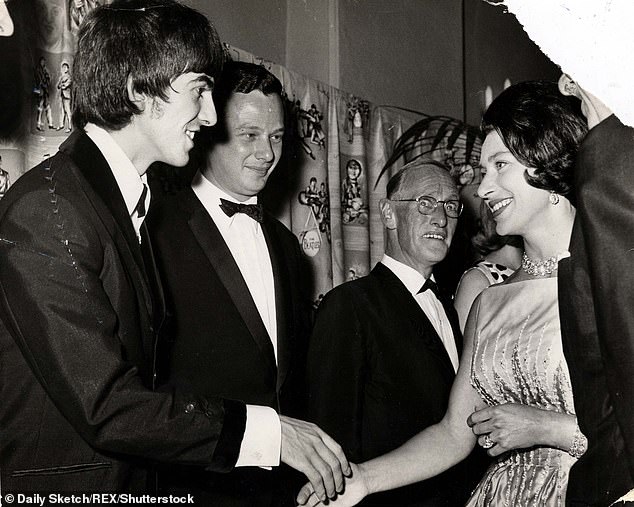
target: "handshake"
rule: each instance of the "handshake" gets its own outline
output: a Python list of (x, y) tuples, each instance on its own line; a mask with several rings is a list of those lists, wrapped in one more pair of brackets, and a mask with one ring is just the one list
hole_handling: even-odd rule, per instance
[(355, 505), (368, 494), (368, 490), (361, 476), (361, 470), (357, 465), (349, 463), (340, 445), (316, 425), (312, 423), (284, 416), (281, 416), (282, 437), (281, 460), (288, 465), (301, 472), (308, 478), (309, 482), (301, 488), (297, 498), (298, 505), (312, 507), (328, 500), (328, 505), (347, 506)]

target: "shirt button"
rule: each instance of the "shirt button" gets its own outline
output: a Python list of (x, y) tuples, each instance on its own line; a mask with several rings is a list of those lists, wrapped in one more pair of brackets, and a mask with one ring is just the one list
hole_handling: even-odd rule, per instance
[(192, 413), (195, 409), (195, 404), (191, 402), (185, 406), (185, 412), (189, 414), (190, 413)]

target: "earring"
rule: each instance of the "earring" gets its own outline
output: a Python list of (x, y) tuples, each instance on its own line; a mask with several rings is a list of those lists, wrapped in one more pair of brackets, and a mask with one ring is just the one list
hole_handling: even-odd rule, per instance
[(558, 194), (553, 191), (551, 191), (549, 197), (549, 202), (554, 206), (558, 204), (560, 199)]

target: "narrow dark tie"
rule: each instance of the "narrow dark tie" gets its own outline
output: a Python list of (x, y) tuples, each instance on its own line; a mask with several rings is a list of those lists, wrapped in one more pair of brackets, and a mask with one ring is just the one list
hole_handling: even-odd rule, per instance
[(419, 290), (417, 294), (421, 294), (427, 290), (431, 290), (439, 301), (442, 301), (440, 296), (440, 292), (437, 284), (430, 278), (428, 278), (424, 283), (420, 290)]
[(143, 188), (141, 196), (138, 202), (136, 207), (137, 217), (140, 218), (144, 218), (147, 212), (146, 205), (146, 199), (148, 191), (148, 186), (145, 184), (143, 184)]
[(243, 213), (250, 217), (258, 222), (262, 222), (263, 218), (263, 210), (261, 204), (243, 204), (230, 201), (220, 198), (221, 203), (220, 207), (225, 214), (230, 217), (237, 213)]

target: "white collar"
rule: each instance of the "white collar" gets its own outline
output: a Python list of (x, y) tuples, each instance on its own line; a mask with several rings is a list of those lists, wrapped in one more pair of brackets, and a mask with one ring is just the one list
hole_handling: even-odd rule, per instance
[[(122, 149), (105, 129), (89, 122), (84, 129), (88, 137), (93, 141), (104, 157), (110, 168), (125, 202), (127, 210), (131, 217), (136, 208), (143, 191), (143, 187), (147, 182), (147, 175), (140, 176), (138, 172), (133, 164)], [(146, 209), (149, 209), (150, 197), (149, 188), (146, 197)]]
[[(394, 274), (405, 286), (411, 294), (416, 295), (426, 281), (425, 277), (413, 268), (385, 254), (384, 254), (380, 262), (394, 273)], [(435, 282), (433, 274), (429, 277)]]

